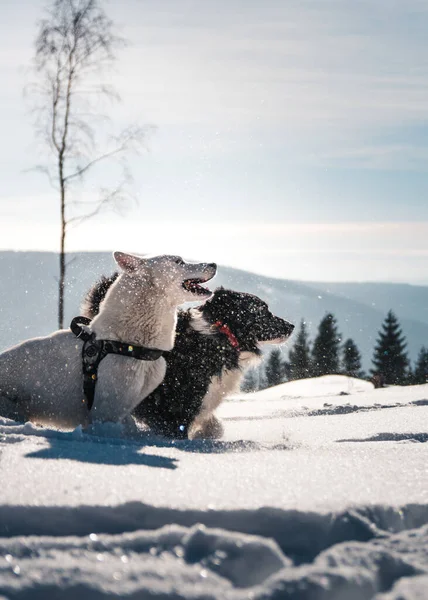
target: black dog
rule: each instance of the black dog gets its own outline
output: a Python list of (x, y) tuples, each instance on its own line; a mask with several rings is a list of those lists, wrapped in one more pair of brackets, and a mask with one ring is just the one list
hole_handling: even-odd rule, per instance
[[(292, 333), (294, 325), (272, 314), (264, 301), (253, 295), (219, 288), (202, 306), (178, 311), (175, 345), (170, 354), (166, 356), (167, 366), (165, 379), (160, 386), (140, 403), (133, 413), (137, 421), (143, 422), (157, 433), (174, 438), (221, 437), (223, 429), (221, 423), (212, 413), (226, 396), (238, 390), (244, 367), (261, 359), (260, 345), (264, 343), (277, 344), (284, 342)], [(117, 275), (108, 278), (104, 277), (89, 291), (82, 308), (84, 315), (93, 318), (98, 312), (99, 306)]]

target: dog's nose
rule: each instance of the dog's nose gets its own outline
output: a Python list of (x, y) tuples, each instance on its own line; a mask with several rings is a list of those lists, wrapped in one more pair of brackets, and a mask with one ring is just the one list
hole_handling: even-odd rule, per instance
[(295, 327), (295, 325), (291, 323), (287, 322), (287, 326), (288, 334), (291, 335)]

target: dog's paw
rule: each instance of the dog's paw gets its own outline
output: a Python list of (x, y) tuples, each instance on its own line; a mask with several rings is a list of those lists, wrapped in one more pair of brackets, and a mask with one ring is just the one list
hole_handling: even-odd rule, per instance
[(124, 437), (125, 427), (123, 423), (113, 422), (109, 422), (93, 421), (82, 429), (83, 433), (89, 435), (96, 437), (105, 438), (120, 438)]
[(222, 422), (216, 417), (213, 415), (207, 419), (197, 424), (193, 430), (190, 435), (191, 439), (218, 439), (222, 437), (224, 433), (224, 428)]

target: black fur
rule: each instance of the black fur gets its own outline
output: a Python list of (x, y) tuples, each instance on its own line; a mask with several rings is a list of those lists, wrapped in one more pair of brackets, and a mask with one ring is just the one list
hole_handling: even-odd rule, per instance
[[(165, 379), (159, 387), (141, 402), (134, 412), (135, 419), (144, 423), (156, 432), (169, 437), (187, 438), (190, 426), (200, 411), (205, 396), (214, 377), (219, 377), (226, 372), (240, 369), (239, 360), (241, 353), (245, 351), (256, 357), (262, 354), (257, 343), (288, 337), (294, 329), (293, 325), (271, 313), (266, 303), (254, 295), (218, 288), (212, 297), (199, 307), (186, 310), (179, 310), (174, 348), (166, 358), (167, 366)], [(85, 300), (85, 316), (94, 317), (98, 312), (100, 303), (104, 298), (108, 289), (118, 275), (108, 278), (104, 278), (90, 290)], [(226, 333), (221, 333), (215, 323), (219, 321), (227, 325), (239, 343), (239, 348), (233, 347)], [(197, 330), (197, 322), (205, 324), (206, 331)]]
[(99, 281), (94, 284), (87, 293), (82, 304), (82, 313), (92, 319), (99, 313), (100, 305), (104, 299), (109, 289), (119, 276), (119, 272), (114, 272), (111, 276), (107, 277), (102, 275)]
[(175, 344), (172, 352), (166, 357), (167, 369), (165, 378), (161, 385), (150, 395), (144, 399), (134, 411), (134, 415), (137, 420), (143, 422), (157, 432), (170, 437), (187, 438), (189, 427), (199, 412), (210, 383), (213, 377), (220, 376), (224, 370), (239, 369), (239, 351), (232, 347), (226, 336), (217, 332), (214, 327), (212, 334), (204, 334), (192, 328), (193, 313), (197, 311), (195, 308), (180, 312), (177, 324)]

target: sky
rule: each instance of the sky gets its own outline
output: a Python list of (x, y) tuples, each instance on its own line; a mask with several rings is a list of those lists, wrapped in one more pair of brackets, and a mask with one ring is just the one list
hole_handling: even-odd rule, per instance
[[(135, 200), (122, 215), (107, 212), (68, 231), (68, 250), (122, 250), (141, 253), (174, 253), (284, 278), (339, 281), (396, 281), (428, 285), (428, 17), (428, 0), (203, 0), (110, 0), (104, 7), (130, 45), (119, 52), (115, 69), (109, 78), (121, 95), (122, 103), (109, 107), (110, 124), (120, 129), (133, 121), (154, 126), (141, 155), (130, 160)], [(59, 239), (59, 210), (57, 196), (42, 174), (29, 170), (47, 158), (43, 148), (35, 139), (30, 94), (23, 98), (23, 88), (29, 81), (34, 38), (46, 3), (38, 0), (0, 0), (0, 98), (2, 142), (0, 146), (1, 190), (0, 249), (58, 250)], [(94, 200), (97, 188), (113, 181), (115, 171), (108, 165), (98, 169), (87, 185), (76, 191), (79, 199)]]

